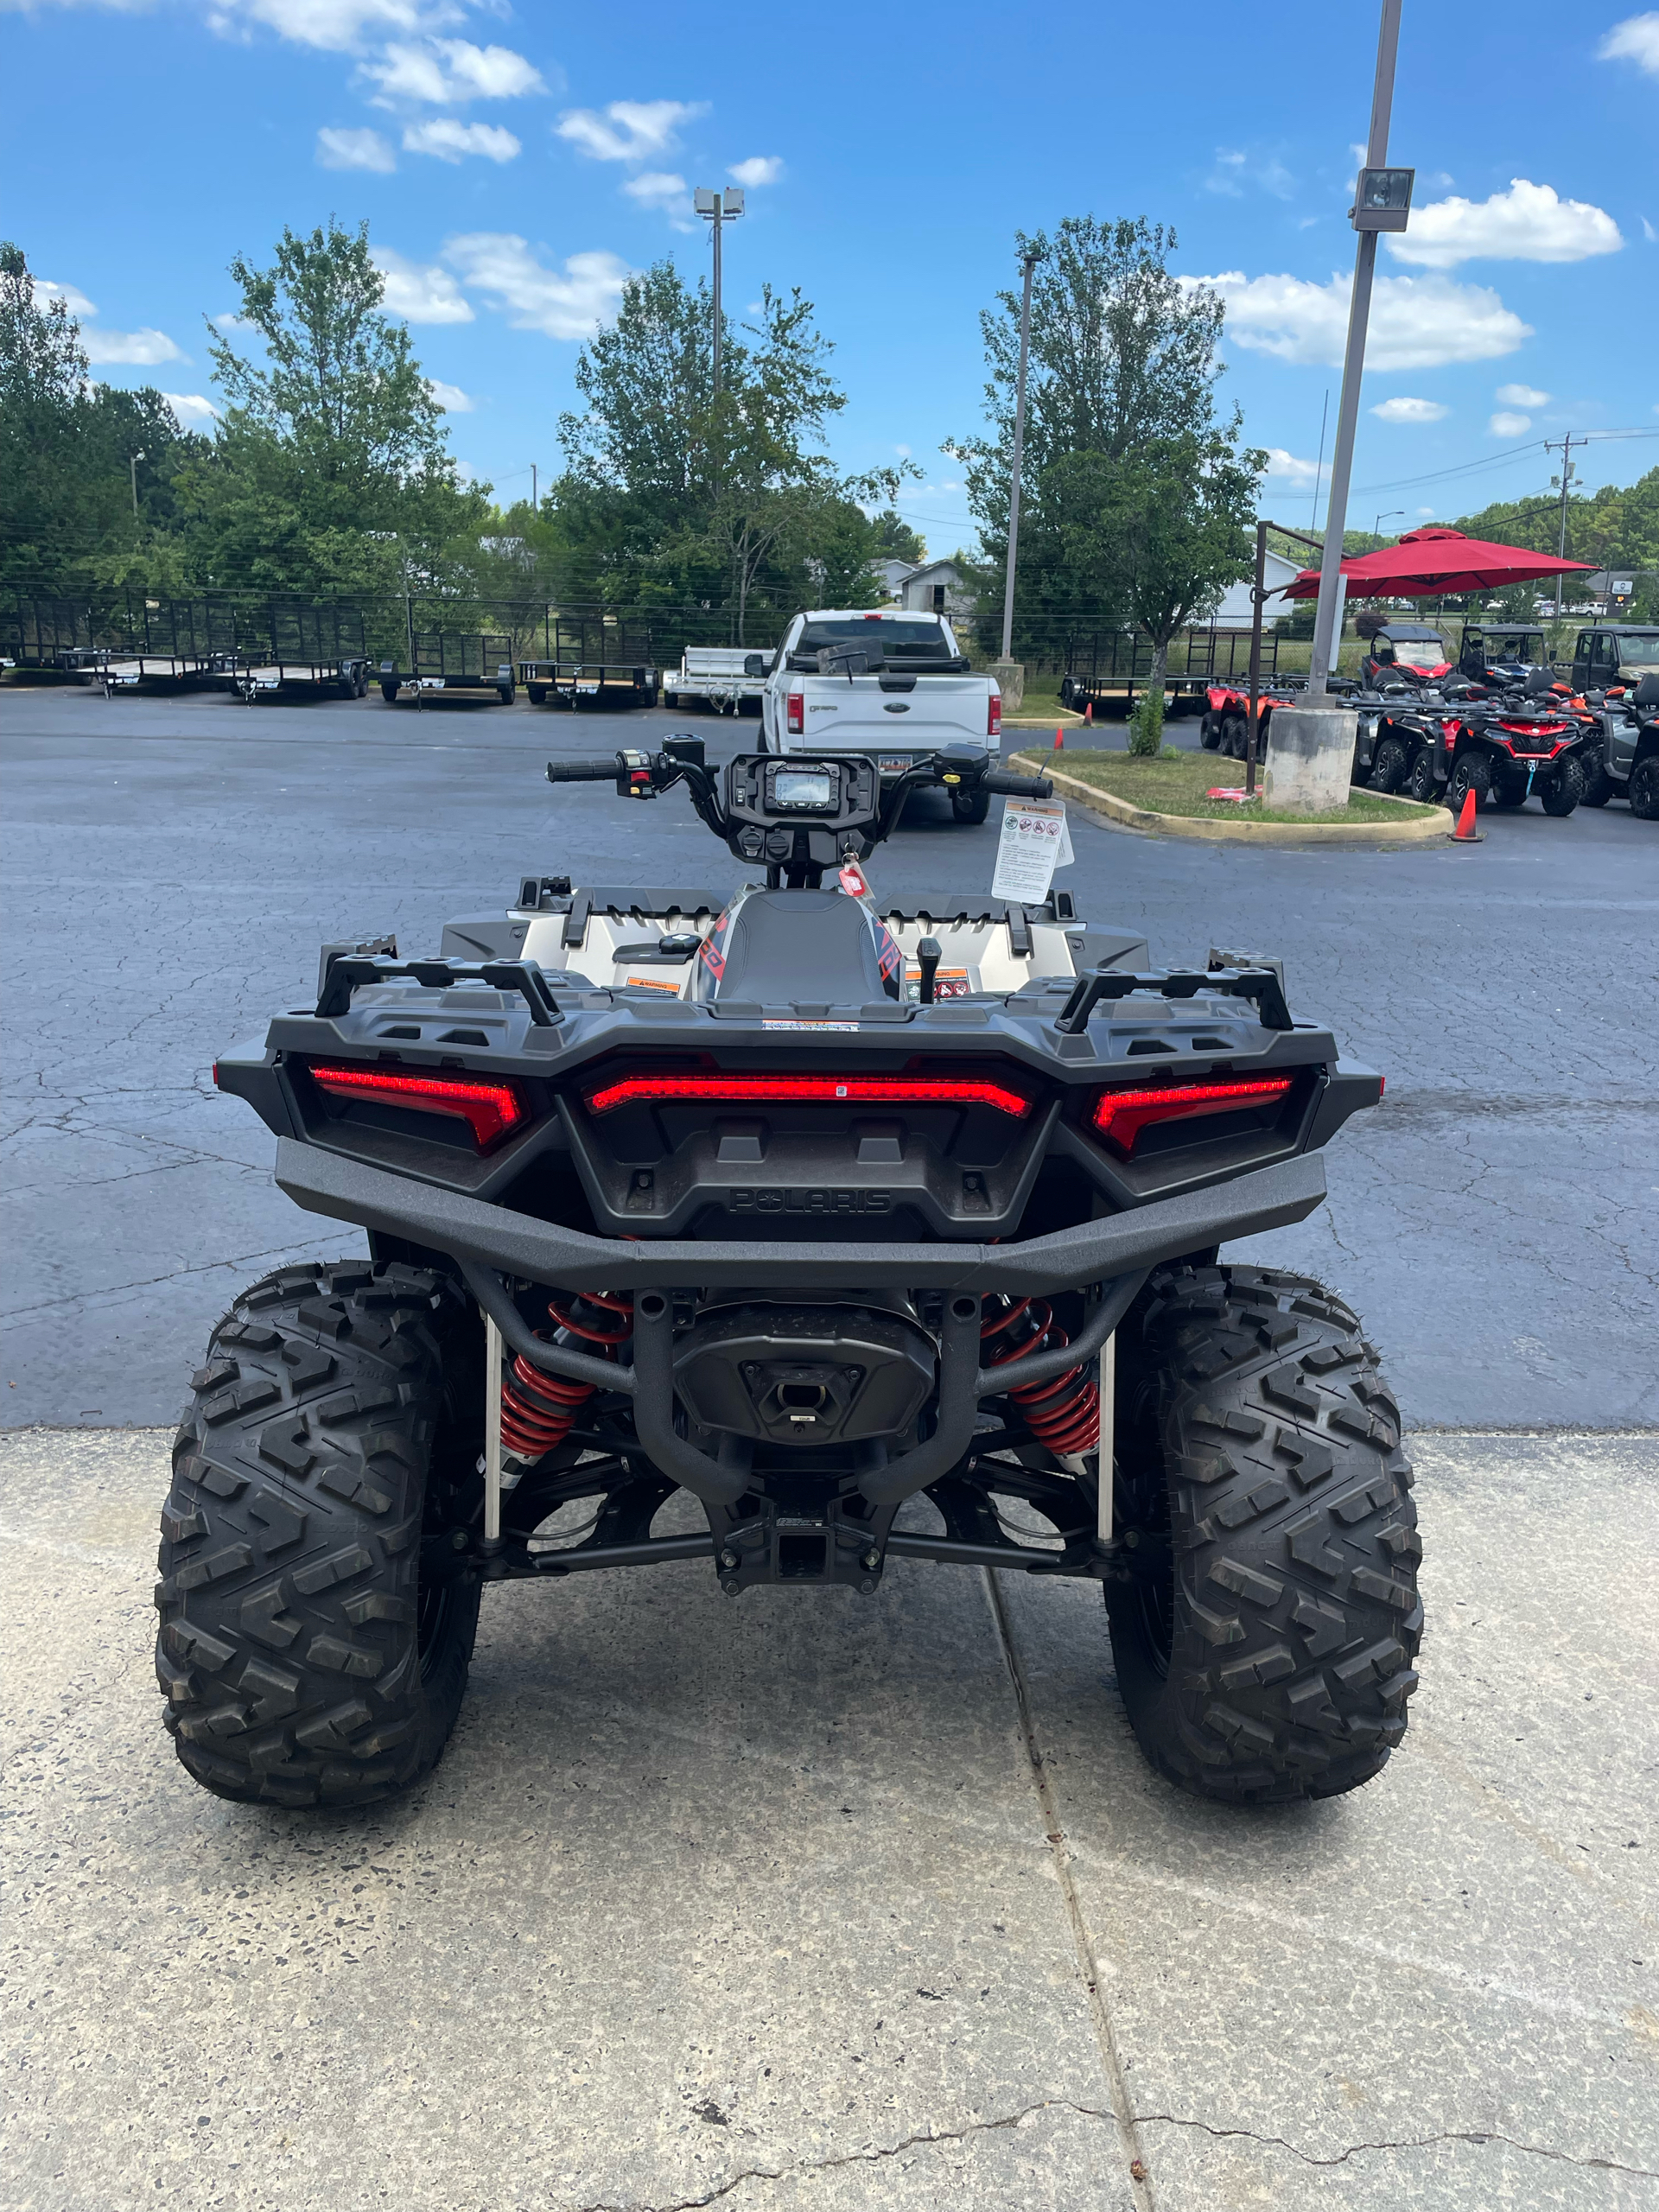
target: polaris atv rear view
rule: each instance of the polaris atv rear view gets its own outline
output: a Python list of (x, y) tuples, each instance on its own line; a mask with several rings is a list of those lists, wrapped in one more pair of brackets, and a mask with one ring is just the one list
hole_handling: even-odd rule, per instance
[(654, 752), (549, 766), (553, 782), (607, 781), (636, 802), (683, 785), (702, 821), (766, 881), (738, 891), (575, 889), (563, 877), (527, 877), (511, 906), (448, 925), (441, 957), (401, 960), (391, 943), (324, 948), (318, 998), (215, 1070), (278, 1135), (277, 1182), (304, 1209), (368, 1230), (369, 1260), (281, 1268), (239, 1297), (213, 1334), (179, 1437), (162, 1540), (158, 1667), (181, 1759), (220, 1796), (302, 1807), (373, 1802), (418, 1779), (440, 1756), (462, 1698), (484, 1583), (691, 1561), (733, 1597), (785, 1583), (879, 1599), (893, 1564), (925, 1561), (1099, 1582), (1127, 1713), (1148, 1760), (1172, 1782), (1202, 1796), (1251, 1803), (1334, 1796), (1375, 1776), (1403, 1734), (1421, 1629), (1414, 1516), (1397, 1411), (1356, 1315), (1314, 1281), (1217, 1260), (1224, 1243), (1306, 1218), (1325, 1194), (1320, 1147), (1382, 1090), (1319, 1023), (1292, 1019), (1277, 963), (1213, 952), (1206, 969), (1151, 970), (1141, 938), (1077, 922), (1064, 892), (1034, 906), (922, 894), (876, 905), (861, 870), (915, 789), (1046, 796), (969, 749), (931, 755), (885, 788), (874, 759), (741, 756), (718, 772), (687, 738)]

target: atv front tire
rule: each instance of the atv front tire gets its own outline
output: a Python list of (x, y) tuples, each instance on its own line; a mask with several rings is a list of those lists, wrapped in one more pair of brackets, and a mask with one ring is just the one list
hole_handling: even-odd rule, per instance
[(1632, 815), (1643, 819), (1659, 819), (1659, 754), (1651, 754), (1638, 762), (1631, 771), (1627, 789), (1628, 804)]
[(1491, 765), (1479, 754), (1466, 753), (1457, 760), (1452, 769), (1443, 801), (1454, 815), (1460, 815), (1465, 798), (1471, 791), (1475, 795), (1478, 811), (1486, 809), (1491, 803), (1492, 780)]
[(1105, 1585), (1114, 1655), (1128, 1716), (1145, 1756), (1164, 1777), (1193, 1795), (1235, 1802), (1270, 1803), (1333, 1796), (1370, 1780), (1403, 1736), (1423, 1618), (1415, 1581), (1421, 1551), (1396, 1409), (1355, 1315), (1322, 1285), (1293, 1274), (1243, 1266), (1160, 1272), (1119, 1332), (1115, 1524), (1125, 1541), (1132, 1579)]
[(435, 1764), (454, 1726), (464, 1691), (479, 1611), (480, 1585), (461, 1560), (480, 1513), (481, 1337), (476, 1317), (442, 1276), (402, 1263), (287, 1267), (244, 1293), (215, 1330), (175, 1446), (173, 1489), (162, 1516), (157, 1669), (179, 1758), (194, 1778), (221, 1797), (298, 1807), (365, 1805), (404, 1789)]
[(1376, 747), (1370, 778), (1370, 789), (1390, 794), (1397, 792), (1409, 773), (1409, 758), (1407, 747), (1399, 738), (1390, 737), (1382, 740)]

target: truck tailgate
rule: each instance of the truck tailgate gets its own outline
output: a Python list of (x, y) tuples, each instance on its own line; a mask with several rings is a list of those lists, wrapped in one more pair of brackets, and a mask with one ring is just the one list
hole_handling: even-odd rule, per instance
[(869, 754), (926, 753), (953, 742), (987, 746), (991, 680), (984, 676), (918, 676), (912, 690), (884, 691), (876, 675), (851, 677), (802, 676), (792, 679), (789, 689), (803, 693), (804, 734), (791, 734), (785, 741), (786, 751), (846, 750)]

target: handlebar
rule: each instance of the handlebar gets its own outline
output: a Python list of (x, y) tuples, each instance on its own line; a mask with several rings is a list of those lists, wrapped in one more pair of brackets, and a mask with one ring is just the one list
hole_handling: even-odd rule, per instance
[(546, 779), (551, 784), (579, 782), (615, 782), (620, 767), (620, 755), (613, 754), (607, 758), (589, 758), (547, 763)]
[(1053, 794), (1052, 782), (1048, 778), (1021, 776), (992, 768), (984, 774), (980, 787), (991, 794), (1046, 799)]

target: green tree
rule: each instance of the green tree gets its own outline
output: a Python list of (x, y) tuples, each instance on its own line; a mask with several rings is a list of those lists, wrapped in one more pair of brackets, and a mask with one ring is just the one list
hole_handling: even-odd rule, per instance
[(900, 560), (913, 566), (924, 563), (928, 556), (925, 539), (906, 523), (897, 511), (890, 507), (870, 518), (875, 543), (874, 557), (880, 560)]
[[(172, 573), (177, 549), (168, 535), (175, 516), (175, 481), (180, 466), (202, 442), (183, 432), (162, 395), (150, 388), (130, 392), (92, 384), (77, 324), (61, 299), (39, 302), (22, 250), (9, 242), (0, 245), (0, 576), (28, 582), (48, 593), (83, 594), (99, 584)], [(131, 458), (143, 453), (138, 469), (139, 515), (133, 513)]]
[(1190, 434), (1147, 442), (1122, 462), (1111, 518), (1124, 556), (1128, 611), (1153, 643), (1153, 663), (1130, 750), (1155, 754), (1161, 742), (1168, 646), (1179, 631), (1214, 603), (1227, 585), (1249, 570), (1258, 486), (1269, 456), (1257, 449), (1237, 450), (1230, 433), (1213, 430), (1204, 438)]
[(446, 446), (442, 418), (404, 326), (381, 313), (385, 282), (371, 260), (366, 223), (350, 232), (332, 219), (306, 238), (285, 229), (269, 270), (237, 257), (229, 270), (241, 294), (237, 326), (251, 329), (263, 345), (263, 363), (239, 351), (231, 337), (208, 325), (215, 375), (230, 404), (208, 455), (187, 473), (181, 488), (189, 516), (197, 568), (204, 582), (319, 594), (450, 588), (464, 572), (491, 512), (483, 489), (463, 489)]
[[(1128, 561), (1100, 518), (1117, 500), (1118, 466), (1141, 451), (1183, 439), (1205, 440), (1216, 432), (1214, 389), (1224, 308), (1218, 295), (1177, 278), (1166, 265), (1177, 243), (1173, 231), (1139, 219), (1104, 222), (1092, 216), (1065, 219), (1053, 234), (1016, 235), (1016, 251), (1040, 254), (1033, 285), (1016, 623), (1019, 651), (1042, 651), (1084, 620), (1095, 628), (1115, 626), (1132, 613)], [(988, 433), (950, 442), (944, 449), (963, 462), (988, 564), (1000, 571), (1006, 552), (1019, 349), (1020, 294), (1008, 289), (980, 318), (989, 376), (985, 390)], [(1221, 435), (1236, 442), (1238, 417)]]

